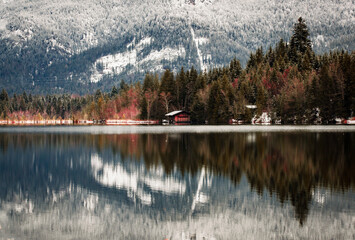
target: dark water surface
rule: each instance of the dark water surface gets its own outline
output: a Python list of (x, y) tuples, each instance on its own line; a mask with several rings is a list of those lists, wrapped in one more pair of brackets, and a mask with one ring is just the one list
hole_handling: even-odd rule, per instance
[(0, 133), (0, 239), (198, 239), (278, 239), (355, 239), (355, 131), (351, 128), (342, 128), (296, 129), (264, 131), (259, 128), (232, 132), (222, 126), (215, 126), (215, 131), (183, 131), (179, 128), (154, 127), (157, 134), (152, 133), (152, 128), (123, 128), (122, 134), (115, 128), (98, 127), (83, 131), (76, 127), (58, 128), (1, 128)]

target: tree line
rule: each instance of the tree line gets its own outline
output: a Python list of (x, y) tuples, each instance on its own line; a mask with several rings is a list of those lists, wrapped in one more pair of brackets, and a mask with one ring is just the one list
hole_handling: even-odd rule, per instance
[[(114, 86), (110, 92), (103, 92), (99, 89), (92, 95), (79, 96), (65, 94), (61, 95), (33, 96), (25, 92), (19, 95), (15, 94), (10, 98), (4, 88), (0, 95), (0, 118), (60, 118), (105, 119), (112, 118), (139, 119), (163, 119), (165, 114), (174, 110), (185, 110), (191, 113), (192, 122), (200, 124), (207, 122), (213, 124), (226, 123), (231, 119), (238, 119), (249, 122), (255, 113), (259, 115), (264, 111), (269, 112), (273, 120), (280, 120), (284, 123), (312, 123), (320, 119), (325, 123), (333, 122), (337, 118), (348, 118), (353, 116), (355, 112), (355, 52), (338, 51), (317, 55), (313, 52), (307, 25), (303, 19), (299, 17), (298, 22), (294, 24), (292, 38), (287, 42), (281, 39), (274, 48), (270, 47), (266, 51), (261, 47), (251, 54), (244, 70), (239, 60), (234, 58), (228, 66), (216, 68), (206, 71), (199, 72), (193, 67), (187, 70), (183, 68), (176, 73), (167, 68), (161, 76), (148, 72), (142, 82), (128, 84), (121, 80), (120, 86)], [(256, 113), (246, 107), (248, 105), (257, 105)]]

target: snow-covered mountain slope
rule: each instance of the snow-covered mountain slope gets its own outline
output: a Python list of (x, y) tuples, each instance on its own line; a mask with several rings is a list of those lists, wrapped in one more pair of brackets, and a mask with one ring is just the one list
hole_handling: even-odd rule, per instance
[(265, 48), (274, 45), (280, 38), (289, 39), (294, 24), (300, 16), (304, 18), (310, 30), (313, 47), (318, 53), (340, 48), (350, 51), (354, 50), (355, 14), (355, 2), (346, 0), (307, 0), (303, 1), (287, 0), (140, 0), (127, 1), (107, 0), (98, 1), (94, 0), (19, 0), (15, 1), (4, 0), (0, 1), (0, 77), (2, 86), (10, 87), (13, 81), (18, 82), (24, 87), (29, 83), (40, 88), (67, 87), (79, 82), (83, 83), (100, 81), (106, 77), (113, 79), (129, 77), (138, 80), (145, 71), (158, 71), (165, 68), (177, 69), (194, 66), (201, 70), (226, 64), (235, 56), (245, 64), (250, 52), (261, 46)]
[(179, 46), (175, 48), (167, 47), (163, 48), (159, 50), (154, 50), (150, 51), (148, 55), (144, 55), (143, 52), (144, 49), (148, 48), (151, 43), (152, 39), (150, 36), (139, 41), (138, 44), (135, 44), (135, 39), (130, 43), (126, 46), (127, 50), (121, 53), (112, 54), (101, 57), (95, 61), (94, 65), (95, 65), (93, 74), (91, 76), (91, 82), (97, 82), (101, 80), (105, 75), (118, 75), (127, 72), (132, 74), (136, 72), (144, 73), (148, 68), (152, 71), (163, 71), (164, 67), (161, 61), (165, 60), (169, 62), (176, 60), (180, 57), (184, 59), (186, 55), (185, 47)]

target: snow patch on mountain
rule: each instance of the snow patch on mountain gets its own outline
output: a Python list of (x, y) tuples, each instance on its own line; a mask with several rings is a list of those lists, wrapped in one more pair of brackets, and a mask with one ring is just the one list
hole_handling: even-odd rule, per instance
[(195, 42), (199, 45), (197, 46), (203, 45), (209, 43), (209, 39), (207, 38), (201, 37), (199, 38), (195, 38)]
[(185, 4), (198, 5), (211, 4), (215, 1), (213, 0), (185, 0)]
[(137, 54), (136, 50), (132, 50), (134, 51), (123, 52), (125, 53), (119, 53), (112, 55), (108, 55), (100, 58), (95, 62), (94, 67), (94, 72), (91, 77), (91, 82), (97, 82), (101, 80), (105, 74), (118, 74), (124, 71), (127, 65), (131, 64), (134, 65), (137, 63)]
[(72, 55), (73, 53), (71, 48), (66, 47), (59, 42), (55, 39), (51, 38), (48, 42), (46, 51), (47, 53), (51, 51), (60, 50), (60, 51), (65, 53), (69, 55)]
[(328, 42), (329, 43), (324, 36), (325, 35), (318, 35), (318, 36), (311, 38), (312, 43), (312, 47), (315, 48), (325, 48), (329, 47), (329, 46)]
[(99, 61), (103, 64), (103, 73), (106, 74), (114, 73), (118, 73), (122, 72), (125, 67), (129, 64), (133, 64), (132, 65), (136, 64), (137, 60), (137, 55), (136, 50), (129, 51), (129, 52), (114, 54), (116, 55), (110, 55), (102, 57)]
[(0, 34), (1, 37), (13, 40), (18, 44), (21, 43), (31, 40), (33, 36), (33, 32), (31, 29), (27, 29), (23, 30), (19, 29), (11, 31), (8, 31), (6, 28), (7, 21), (5, 20), (0, 20), (0, 31), (4, 31), (2, 32), (4, 33)]
[(144, 48), (146, 46), (150, 45), (152, 41), (152, 38), (151, 37), (147, 37), (143, 39), (137, 44), (136, 48), (139, 50), (143, 50), (141, 49)]
[[(153, 71), (159, 71), (163, 70), (163, 66), (161, 63), (162, 60), (172, 61), (177, 59), (179, 57), (185, 57), (186, 53), (185, 48), (181, 46), (177, 48), (166, 47), (160, 50), (152, 50), (149, 54), (144, 57), (139, 56), (143, 49), (147, 47), (152, 43), (153, 39), (151, 37), (147, 37), (139, 41), (135, 46), (135, 39), (130, 43), (126, 47), (127, 51), (115, 54), (104, 56), (100, 58), (94, 63), (93, 70), (94, 72), (91, 76), (91, 82), (97, 82), (101, 80), (104, 75), (110, 75), (114, 74), (118, 75), (126, 70), (129, 70), (129, 72), (140, 71), (140, 66), (145, 65), (151, 65), (150, 69)], [(142, 72), (146, 71), (143, 68)]]
[[(205, 44), (209, 42), (209, 39), (205, 38), (197, 38), (195, 37), (195, 33), (192, 27), (190, 27), (191, 34), (192, 36), (192, 40), (194, 41), (197, 51), (197, 53), (200, 65), (200, 69), (203, 71), (207, 71), (208, 70), (208, 66), (205, 62), (204, 59), (207, 59), (203, 57), (201, 51), (199, 47), (200, 45)], [(208, 60), (212, 59), (211, 58), (211, 56), (209, 54)]]
[(6, 30), (7, 20), (5, 19), (0, 19), (0, 31)]
[(86, 45), (90, 46), (92, 47), (97, 45), (98, 44), (98, 40), (92, 32), (88, 32), (84, 34), (83, 33), (82, 40), (81, 42), (86, 43)]
[(177, 49), (167, 47), (158, 51), (153, 51), (140, 62), (141, 63), (154, 62), (158, 62), (164, 59), (170, 61), (176, 59), (180, 56), (183, 57), (185, 57), (186, 52), (184, 47), (180, 47)]

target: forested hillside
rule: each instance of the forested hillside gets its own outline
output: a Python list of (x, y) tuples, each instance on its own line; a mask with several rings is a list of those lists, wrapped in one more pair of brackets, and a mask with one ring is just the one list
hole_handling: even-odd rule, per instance
[(264, 50), (276, 45), (280, 38), (290, 40), (292, 24), (302, 15), (311, 29), (310, 36), (313, 50), (319, 55), (331, 50), (342, 49), (348, 52), (354, 50), (355, 14), (355, 4), (351, 1), (342, 0), (320, 1), (309, 0), (303, 1), (285, 0), (281, 1), (259, 0), (246, 1), (242, 0), (157, 0), (153, 1), (143, 0), (126, 1), (104, 0), (100, 1), (90, 0), (55, 0), (50, 2), (42, 0), (20, 0), (16, 1), (2, 0), (0, 4), (0, 87), (6, 88), (9, 93), (21, 93), (25, 90), (34, 93), (92, 93), (94, 89), (101, 88), (107, 90), (121, 81), (132, 82), (142, 81), (147, 71), (161, 73), (170, 68), (175, 74), (182, 68), (189, 69), (193, 66), (198, 72), (224, 66), (235, 57), (240, 60), (242, 66), (246, 65), (250, 52), (256, 51), (259, 46), (264, 46)]
[[(291, 29), (293, 33), (288, 44), (282, 39), (273, 47), (265, 50), (261, 47), (249, 56), (245, 69), (238, 59), (233, 59), (228, 66), (212, 69), (207, 72), (200, 72), (193, 67), (187, 70), (181, 68), (176, 74), (167, 68), (161, 77), (153, 73), (146, 73), (143, 84), (139, 82), (130, 84), (121, 81), (119, 85), (112, 87), (111, 92), (105, 92), (98, 89), (94, 95), (88, 95), (81, 97), (77, 95), (60, 95), (34, 96), (25, 92), (9, 97), (5, 89), (0, 93), (0, 111), (2, 119), (41, 119), (45, 118), (104, 119), (114, 118), (123, 119), (163, 119), (165, 114), (171, 111), (181, 109), (190, 112), (193, 123), (205, 123), (206, 119), (210, 124), (226, 123), (231, 119), (240, 119), (246, 122), (250, 121), (254, 114), (260, 115), (264, 111), (269, 112), (273, 120), (285, 123), (332, 123), (337, 118), (346, 119), (355, 115), (355, 52), (339, 51), (318, 55), (313, 51), (308, 28), (304, 20), (300, 17)], [(246, 105), (257, 105), (257, 112), (253, 113)]]

